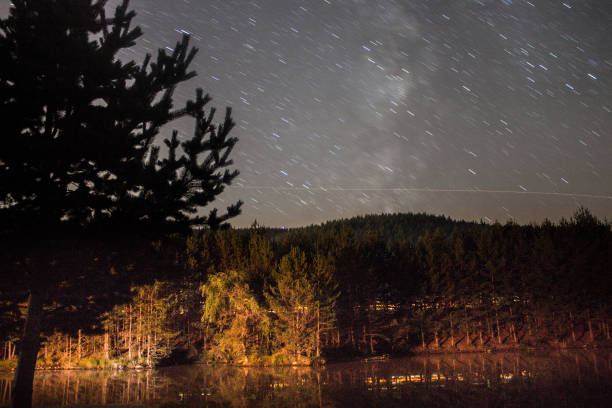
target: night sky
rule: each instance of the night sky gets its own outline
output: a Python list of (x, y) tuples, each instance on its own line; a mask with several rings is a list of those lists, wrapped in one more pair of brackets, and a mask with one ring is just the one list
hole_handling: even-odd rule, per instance
[[(141, 60), (145, 53), (173, 46), (185, 31), (200, 51), (192, 67), (200, 74), (177, 92), (178, 104), (201, 86), (213, 97), (212, 105), (222, 110), (232, 105), (237, 126), (233, 134), (241, 139), (233, 155), (241, 176), (214, 204), (220, 208), (238, 199), (244, 200), (243, 213), (232, 224), (246, 227), (255, 220), (266, 226), (297, 226), (363, 214), (387, 212), (425, 212), (472, 220), (515, 220), (522, 223), (570, 215), (582, 204), (599, 216), (612, 218), (612, 2), (608, 0), (545, 1), (533, 0), (257, 0), (132, 0), (130, 4), (138, 13), (135, 23), (141, 26), (145, 36), (121, 58)], [(183, 134), (192, 133), (192, 122), (186, 121), (173, 124)], [(6, 2), (0, 10), (6, 16)]]

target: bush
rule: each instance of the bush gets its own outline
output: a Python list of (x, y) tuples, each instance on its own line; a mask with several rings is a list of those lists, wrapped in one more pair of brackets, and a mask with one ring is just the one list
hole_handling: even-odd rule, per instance
[(284, 353), (280, 352), (272, 355), (272, 365), (278, 366), (291, 365), (291, 361), (287, 355)]
[(76, 364), (77, 367), (82, 368), (90, 369), (95, 368), (99, 368), (100, 364), (98, 359), (94, 357), (86, 357), (88, 358), (83, 358), (77, 361)]

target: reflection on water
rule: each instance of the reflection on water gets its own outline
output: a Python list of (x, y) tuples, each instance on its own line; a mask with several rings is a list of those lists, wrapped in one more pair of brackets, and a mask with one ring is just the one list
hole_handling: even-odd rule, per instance
[[(149, 406), (246, 407), (269, 406), (275, 407), (410, 406), (440, 407), (445, 406), (485, 407), (492, 406), (536, 406), (540, 407), (579, 406), (609, 406), (612, 401), (612, 353), (575, 351), (542, 355), (510, 354), (472, 354), (405, 358), (366, 363), (360, 362), (333, 364), (322, 369), (298, 368), (253, 368), (198, 366), (183, 366), (144, 371), (58, 371), (36, 372), (34, 404), (40, 406), (102, 404), (145, 404)], [(10, 373), (1, 373), (0, 378), (0, 403), (7, 406), (10, 399)]]

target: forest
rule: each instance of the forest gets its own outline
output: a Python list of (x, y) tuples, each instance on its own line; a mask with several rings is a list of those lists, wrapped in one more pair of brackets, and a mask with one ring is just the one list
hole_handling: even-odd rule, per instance
[[(61, 331), (48, 326), (38, 357), (37, 368), (81, 367), (92, 368), (142, 367), (185, 362), (219, 362), (246, 365), (296, 365), (319, 364), (325, 361), (392, 354), (577, 347), (603, 347), (611, 344), (612, 240), (611, 222), (598, 219), (582, 207), (570, 219), (529, 225), (465, 222), (424, 214), (397, 214), (364, 216), (312, 226), (285, 230), (264, 228), (254, 223), (250, 229), (200, 230), (174, 246), (179, 249), (170, 255), (182, 271), (177, 278), (132, 287), (126, 300), (101, 314), (90, 324), (80, 326), (80, 321), (64, 322)], [(25, 313), (25, 297), (4, 298), (0, 355), (6, 368), (16, 365), (15, 350)]]

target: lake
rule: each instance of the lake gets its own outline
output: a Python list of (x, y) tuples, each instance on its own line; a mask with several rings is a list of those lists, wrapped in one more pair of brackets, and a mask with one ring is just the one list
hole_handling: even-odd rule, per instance
[[(580, 351), (529, 353), (436, 355), (389, 359), (384, 361), (337, 363), (318, 369), (303, 367), (263, 368), (195, 365), (170, 367), (144, 371), (87, 371), (83, 370), (37, 371), (35, 380), (34, 406), (43, 406), (105, 404), (126, 404), (165, 407), (183, 406), (192, 407), (408, 407), (612, 407), (612, 351)], [(12, 373), (0, 373), (0, 404), (9, 405)]]

